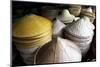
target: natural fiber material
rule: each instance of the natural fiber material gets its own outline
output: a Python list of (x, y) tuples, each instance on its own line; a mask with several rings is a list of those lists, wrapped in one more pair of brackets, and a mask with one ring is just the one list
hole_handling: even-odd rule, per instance
[(51, 21), (50, 21), (47, 19), (43, 17), (35, 15), (31, 14), (33, 15), (27, 15), (23, 17), (22, 18), (15, 21), (13, 25), (13, 29), (12, 27), (13, 31), (12, 29), (12, 35), (15, 37), (27, 37), (36, 36), (44, 32), (49, 30), (49, 28), (50, 30), (52, 25)]
[(67, 26), (57, 18), (56, 17), (56, 21), (54, 21), (53, 30), (53, 36), (62, 36), (62, 29)]
[(43, 17), (32, 14), (33, 15), (27, 15), (21, 18), (16, 20), (13, 25), (12, 36), (13, 36), (13, 40), (14, 44), (19, 51), (23, 59), (26, 64), (33, 64), (34, 60), (35, 59), (31, 59), (34, 58), (35, 52), (38, 48), (44, 45), (52, 40), (52, 25), (51, 21), (50, 21), (47, 19)]
[(40, 41), (44, 39), (51, 38), (51, 34), (52, 36), (51, 32), (47, 34), (46, 35), (39, 38), (27, 39), (18, 39), (20, 38), (16, 39), (18, 38), (12, 40), (15, 42), (22, 43), (35, 43)]
[(27, 15), (23, 17), (22, 18), (17, 20), (13, 25), (13, 40), (15, 43), (17, 47), (25, 48), (29, 47), (27, 48), (31, 47), (29, 48), (36, 46), (36, 45), (39, 46), (43, 45), (51, 40), (52, 32), (52, 28), (51, 30), (52, 26), (52, 23), (48, 20), (47, 19), (40, 16), (35, 15), (31, 14), (33, 15)]
[(92, 22), (90, 22), (88, 17), (85, 17), (81, 18), (82, 19), (75, 21), (77, 22), (72, 23), (66, 27), (66, 31), (73, 35), (77, 37), (84, 37), (82, 38), (86, 37), (91, 36), (91, 33), (93, 33), (93, 29), (95, 28), (93, 24), (90, 23)]
[(91, 22), (93, 23), (95, 18), (95, 13), (93, 13), (93, 11), (91, 7), (90, 7), (86, 9), (82, 9), (81, 12), (81, 16), (85, 16), (89, 17)]
[(86, 16), (78, 20), (72, 24), (71, 24), (64, 29), (64, 35), (66, 39), (70, 39), (71, 40), (78, 45), (81, 50), (83, 56), (85, 56), (85, 55), (89, 49), (90, 47), (91, 42), (94, 34), (93, 29), (94, 31), (94, 25), (90, 22), (88, 16), (87, 18)]
[(71, 14), (75, 16), (79, 16), (81, 11), (81, 6), (77, 5), (70, 5), (69, 9), (68, 9)]
[(61, 15), (58, 16), (58, 19), (64, 23), (72, 23), (73, 19), (74, 21), (75, 16), (69, 13), (70, 12), (66, 9), (64, 9), (61, 14)]
[(19, 48), (28, 48), (28, 49), (41, 46), (44, 45), (52, 40), (51, 38), (46, 38), (44, 41), (44, 39), (39, 42), (33, 43), (15, 43), (16, 47)]
[(59, 37), (58, 36), (57, 41), (55, 39), (46, 45), (45, 45), (42, 47), (41, 47), (36, 56), (36, 57), (35, 63), (38, 64), (42, 64), (53, 63), (57, 63), (72, 62), (80, 62), (81, 60), (81, 53), (78, 47), (71, 41), (63, 39)]
[(70, 40), (74, 42), (76, 44), (78, 45), (76, 46), (79, 46), (83, 56), (85, 56), (85, 55), (89, 49), (90, 48), (90, 44), (91, 44), (94, 33), (92, 34), (91, 35), (91, 36), (84, 38), (79, 37), (81, 38), (77, 37), (76, 37), (72, 35), (65, 32), (65, 38)]
[(95, 14), (93, 12), (91, 7), (90, 7), (86, 9), (82, 9), (81, 14), (84, 15), (91, 17), (95, 17)]

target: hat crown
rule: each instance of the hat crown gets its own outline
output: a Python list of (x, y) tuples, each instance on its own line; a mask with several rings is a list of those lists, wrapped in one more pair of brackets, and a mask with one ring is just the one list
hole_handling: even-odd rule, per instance
[(58, 19), (63, 22), (68, 23), (73, 21), (75, 17), (74, 15), (70, 14), (70, 12), (66, 9), (64, 9), (61, 14), (62, 15), (58, 16)]
[(13, 27), (13, 36), (16, 37), (29, 37), (39, 35), (42, 33), (43, 33), (51, 29), (52, 25), (51, 21), (50, 21), (47, 19), (43, 17), (37, 15), (31, 14), (33, 15), (27, 15), (21, 18), (20, 18), (14, 22)]
[(94, 25), (91, 23), (88, 17), (85, 16), (83, 17), (71, 24), (66, 27), (66, 31), (75, 36), (82, 37), (86, 37), (91, 35), (92, 34), (93, 34)]
[(90, 7), (86, 9), (88, 10), (87, 11), (91, 13), (93, 13), (92, 8)]

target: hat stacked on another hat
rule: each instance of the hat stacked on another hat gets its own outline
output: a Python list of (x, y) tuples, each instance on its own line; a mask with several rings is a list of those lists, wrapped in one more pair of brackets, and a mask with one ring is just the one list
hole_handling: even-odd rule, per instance
[(79, 5), (70, 5), (68, 10), (69, 10), (70, 13), (75, 16), (79, 16), (81, 12), (81, 6)]
[(85, 16), (89, 17), (91, 22), (93, 23), (95, 18), (95, 14), (92, 9), (93, 8), (89, 7), (87, 8), (83, 8), (81, 11), (81, 16)]
[(33, 52), (35, 52), (36, 49), (41, 46), (44, 45), (50, 41), (51, 41), (52, 37), (52, 25), (51, 21), (50, 21), (47, 19), (43, 17), (32, 14), (33, 15), (27, 15), (19, 19), (15, 20), (14, 25), (13, 23), (12, 34), (14, 43), (19, 51), (20, 51), (23, 58), (26, 64), (32, 64), (33, 62), (34, 61), (28, 58), (32, 58), (33, 54), (32, 56)]
[(68, 38), (75, 42), (79, 47), (80, 48), (83, 55), (84, 56), (87, 52), (90, 46), (90, 44), (92, 40), (94, 34), (93, 29), (94, 31), (94, 25), (91, 23), (89, 18), (85, 16), (81, 18), (75, 22), (67, 26), (64, 30), (65, 39), (66, 38)]

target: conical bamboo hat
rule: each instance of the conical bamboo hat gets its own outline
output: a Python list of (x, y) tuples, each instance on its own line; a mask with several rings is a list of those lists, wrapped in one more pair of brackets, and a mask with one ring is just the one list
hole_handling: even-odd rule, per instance
[(93, 13), (93, 11), (91, 7), (90, 7), (86, 9), (82, 9), (81, 11), (81, 15), (90, 17), (95, 18), (95, 13)]
[[(57, 39), (57, 41), (54, 40), (49, 43), (46, 45), (45, 45), (39, 49), (36, 55), (34, 63), (36, 64), (40, 64), (53, 63), (57, 63), (72, 62), (80, 62), (81, 60), (81, 53), (79, 48), (72, 42), (68, 40), (60, 38), (59, 36)], [(76, 56), (74, 56), (75, 53)], [(71, 51), (73, 52), (68, 52)]]
[(93, 24), (91, 23), (89, 18), (85, 16), (81, 18), (80, 19), (73, 23), (72, 23), (66, 27), (66, 32), (74, 36), (79, 37), (84, 37), (82, 38), (87, 37), (91, 36), (92, 33), (93, 35), (93, 29), (95, 28)]
[(12, 31), (12, 35), (15, 37), (31, 37), (36, 36), (40, 34), (45, 32), (46, 31), (50, 30), (52, 28), (52, 24), (51, 21), (50, 21), (47, 19), (43, 17), (32, 14), (33, 15), (27, 15), (15, 21), (13, 25)]

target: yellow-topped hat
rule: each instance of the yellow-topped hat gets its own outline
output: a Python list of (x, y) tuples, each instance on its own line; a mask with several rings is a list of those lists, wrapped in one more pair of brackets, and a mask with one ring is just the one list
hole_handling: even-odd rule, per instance
[(51, 37), (46, 37), (42, 39), (40, 40), (42, 41), (38, 41), (33, 43), (15, 43), (16, 47), (19, 48), (32, 48), (42, 46), (51, 41), (52, 40)]
[(15, 21), (13, 25), (12, 32), (13, 37), (29, 37), (36, 36), (49, 30), (52, 28), (52, 25), (51, 21), (43, 17), (37, 15), (31, 14), (33, 15), (27, 15)]
[(51, 33), (47, 33), (46, 35), (40, 38), (32, 39), (13, 39), (14, 42), (17, 43), (15, 42), (22, 43), (33, 43), (38, 42), (45, 39), (46, 38), (51, 38), (52, 33), (51, 35)]

